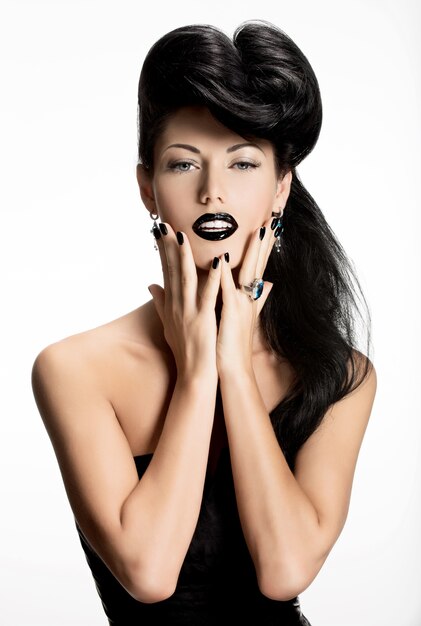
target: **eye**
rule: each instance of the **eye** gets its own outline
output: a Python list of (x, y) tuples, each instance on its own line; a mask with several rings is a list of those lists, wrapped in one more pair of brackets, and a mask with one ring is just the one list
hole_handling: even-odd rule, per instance
[(173, 162), (169, 163), (168, 168), (169, 169), (173, 171), (180, 172), (188, 172), (192, 170), (194, 166), (195, 165), (191, 162), (187, 161), (176, 161), (178, 162)]
[(255, 169), (260, 166), (260, 163), (256, 162), (246, 161), (240, 161), (235, 163), (232, 165), (241, 171), (247, 171), (253, 169)]

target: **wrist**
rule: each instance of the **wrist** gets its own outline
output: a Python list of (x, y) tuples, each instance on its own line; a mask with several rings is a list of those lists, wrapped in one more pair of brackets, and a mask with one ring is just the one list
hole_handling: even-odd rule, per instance
[(177, 370), (177, 385), (184, 387), (195, 387), (204, 391), (208, 388), (216, 388), (218, 381), (218, 371), (216, 366), (202, 366), (204, 367), (184, 368)]
[(234, 382), (243, 381), (247, 384), (255, 382), (255, 376), (253, 367), (251, 361), (246, 363), (242, 362), (241, 364), (234, 362), (229, 363), (224, 365), (220, 364), (218, 366), (218, 371), (219, 379), (229, 382), (230, 381)]

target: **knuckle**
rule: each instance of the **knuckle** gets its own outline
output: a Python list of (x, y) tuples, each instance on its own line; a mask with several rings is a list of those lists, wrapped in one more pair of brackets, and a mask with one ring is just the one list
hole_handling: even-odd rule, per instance
[(178, 306), (176, 303), (172, 302), (171, 309), (171, 317), (173, 321), (177, 324), (179, 324), (183, 322), (183, 315)]
[(175, 265), (171, 263), (169, 263), (167, 267), (168, 267), (168, 274), (171, 278), (176, 276), (177, 274), (177, 269)]
[(181, 279), (181, 284), (184, 286), (193, 284), (193, 278), (190, 274), (186, 273), (188, 274), (182, 274)]

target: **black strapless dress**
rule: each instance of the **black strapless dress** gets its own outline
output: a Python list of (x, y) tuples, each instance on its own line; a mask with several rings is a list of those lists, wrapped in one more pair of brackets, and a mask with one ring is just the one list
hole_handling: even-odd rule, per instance
[[(174, 626), (219, 626), (223, 624), (254, 624), (258, 626), (311, 626), (301, 611), (298, 597), (287, 601), (270, 600), (259, 591), (254, 566), (243, 535), (237, 508), (228, 448), (223, 448), (214, 475), (207, 473), (201, 509), (195, 532), (181, 570), (175, 593), (163, 601), (152, 603), (143, 603), (136, 600), (125, 590), (90, 546), (76, 521), (77, 530), (110, 626), (149, 626), (153, 625)], [(140, 480), (152, 457), (152, 453), (134, 457)]]

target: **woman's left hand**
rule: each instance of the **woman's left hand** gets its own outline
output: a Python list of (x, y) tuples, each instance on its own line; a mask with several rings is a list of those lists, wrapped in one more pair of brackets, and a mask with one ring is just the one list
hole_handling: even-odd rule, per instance
[[(235, 284), (230, 265), (222, 255), (221, 260), (222, 266), (221, 279), (222, 299), (223, 303), (219, 325), (216, 348), (217, 366), (219, 375), (227, 371), (252, 371), (253, 337), (255, 333), (258, 317), (274, 284), (265, 280), (262, 295), (256, 300), (251, 300), (246, 292), (241, 289), (240, 285), (249, 284), (256, 278), (262, 278), (272, 247), (276, 240), (271, 225), (275, 218), (271, 217), (257, 230), (253, 234), (239, 273), (239, 285)], [(259, 238), (265, 227), (263, 238)]]

